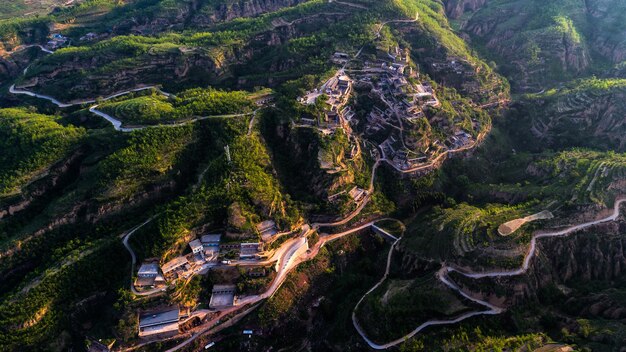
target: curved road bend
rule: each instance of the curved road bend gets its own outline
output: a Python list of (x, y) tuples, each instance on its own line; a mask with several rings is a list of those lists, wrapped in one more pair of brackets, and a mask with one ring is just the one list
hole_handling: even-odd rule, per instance
[[(385, 219), (379, 219), (349, 230), (336, 234), (321, 236), (320, 239), (313, 248), (309, 251), (298, 256), (293, 255), (305, 244), (304, 240), (306, 236), (295, 238), (282, 246), (280, 257), (280, 268), (278, 273), (271, 285), (265, 292), (259, 295), (248, 296), (238, 302), (238, 305), (229, 308), (221, 312), (220, 317), (233, 312), (237, 310), (243, 306), (256, 304), (262, 300), (272, 296), (280, 287), (286, 279), (290, 271), (300, 264), (313, 258), (318, 254), (320, 249), (327, 243), (361, 230), (373, 225), (377, 222)], [(216, 318), (208, 324), (208, 327), (193, 335), (178, 345), (167, 351), (173, 352), (187, 345), (199, 337), (209, 332), (213, 329)], [(240, 315), (244, 315), (253, 310), (249, 309)]]
[(520, 275), (526, 273), (530, 267), (530, 263), (536, 252), (536, 248), (537, 240), (542, 238), (559, 237), (567, 236), (575, 232), (603, 223), (616, 221), (620, 214), (620, 206), (626, 201), (626, 197), (615, 199), (613, 213), (603, 218), (599, 219), (566, 228), (558, 231), (538, 233), (534, 235), (531, 240), (529, 249), (524, 258), (523, 264), (521, 268), (515, 270), (503, 271), (473, 272), (468, 272), (458, 268), (446, 267), (447, 271), (450, 272), (454, 271), (466, 277), (476, 279), (490, 277), (508, 277)]
[[(205, 116), (197, 117), (184, 121), (176, 123), (167, 124), (147, 125), (142, 125), (131, 127), (122, 127), (122, 121), (115, 118), (114, 117), (99, 110), (97, 110), (98, 105), (95, 105), (91, 107), (90, 106), (89, 111), (103, 118), (111, 123), (116, 131), (125, 132), (130, 132), (144, 129), (148, 128), (163, 127), (178, 127), (204, 120), (212, 118), (226, 118), (246, 116), (252, 114), (254, 119), (254, 117), (259, 109), (252, 111), (254, 112), (235, 114), (228, 114)], [(250, 135), (251, 131), (250, 129), (247, 134)], [(248, 126), (251, 130), (252, 125)]]
[[(36, 93), (27, 90), (15, 88), (15, 83), (10, 87), (9, 92), (13, 94), (20, 94), (47, 100), (51, 102), (61, 108), (63, 108), (80, 105), (87, 104), (91, 104), (97, 101), (94, 99), (90, 99), (79, 101), (72, 102), (68, 103), (64, 103), (50, 96)], [(128, 94), (132, 92), (137, 92), (150, 89), (156, 89), (162, 94), (168, 97), (172, 96), (172, 94), (161, 91), (158, 87), (154, 86), (147, 86), (123, 91), (109, 96), (102, 99), (104, 101), (105, 101)]]

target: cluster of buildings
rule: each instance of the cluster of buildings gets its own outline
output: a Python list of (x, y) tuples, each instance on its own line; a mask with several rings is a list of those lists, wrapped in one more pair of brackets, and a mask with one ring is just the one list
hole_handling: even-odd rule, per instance
[[(179, 334), (181, 330), (181, 326), (195, 316), (202, 318), (207, 316), (207, 312), (200, 314), (190, 314), (189, 310), (181, 309), (177, 306), (170, 306), (139, 315), (138, 336), (143, 339), (162, 338), (172, 337)], [(236, 285), (214, 285), (209, 303), (209, 308), (213, 310), (229, 308), (237, 305)]]
[(473, 66), (468, 60), (460, 58), (453, 57), (446, 61), (440, 62), (433, 62), (430, 64), (434, 72), (441, 73), (453, 73), (460, 76), (470, 77), (474, 77), (478, 73), (480, 69)]
[(353, 80), (341, 70), (331, 78), (319, 89), (315, 89), (309, 92), (303, 97), (299, 98), (299, 101), (304, 104), (314, 104), (320, 96), (324, 95), (328, 97), (326, 101), (328, 108), (324, 111), (324, 115), (320, 121), (305, 118), (301, 119), (302, 123), (309, 125), (317, 126), (323, 129), (328, 129), (330, 134), (337, 128), (341, 127), (345, 129), (349, 129), (348, 123), (355, 114), (350, 107), (345, 107), (352, 91)]
[[(453, 126), (446, 126), (448, 121), (438, 120), (437, 115), (430, 117), (426, 114), (430, 108), (438, 108), (441, 104), (430, 82), (425, 80), (420, 80), (419, 74), (415, 72), (410, 65), (410, 56), (408, 50), (396, 46), (387, 51), (379, 50), (378, 60), (374, 62), (364, 62), (363, 68), (355, 78), (355, 84), (370, 86), (373, 93), (377, 93), (387, 108), (374, 107), (367, 117), (366, 135), (375, 136), (382, 132), (389, 133), (386, 138), (379, 146), (385, 158), (391, 161), (398, 169), (407, 170), (427, 164), (438, 155), (447, 151), (462, 148), (473, 143), (473, 138), (470, 133)], [(412, 129), (421, 129), (425, 123), (424, 119), (442, 129), (448, 131), (453, 131), (449, 137), (444, 140), (430, 140), (422, 138), (409, 138), (407, 132)], [(468, 62), (453, 60), (445, 65), (439, 63), (435, 64), (436, 69), (451, 69), (469, 75), (475, 73), (472, 66)], [(478, 123), (473, 121), (474, 126)]]
[[(161, 265), (155, 260), (144, 262), (140, 267), (134, 284), (137, 289), (151, 289), (165, 287), (168, 282), (173, 282), (180, 278), (185, 279), (197, 273), (203, 273), (212, 267), (219, 264), (220, 253), (227, 252), (237, 256), (241, 260), (258, 260), (263, 249), (263, 242), (237, 242), (221, 243), (221, 234), (207, 234), (193, 240), (188, 244), (191, 250), (189, 254), (179, 256)], [(264, 241), (270, 241), (278, 232), (276, 225), (273, 221), (265, 221), (256, 226)], [(224, 260), (222, 264), (231, 264), (230, 260)]]
[(161, 266), (155, 261), (151, 261), (145, 262), (140, 266), (135, 284), (135, 287), (141, 289), (149, 289), (162, 287), (166, 286), (168, 281), (174, 281), (180, 278), (187, 278), (196, 273), (207, 269), (217, 264), (220, 251), (220, 246), (221, 234), (207, 234), (188, 243), (192, 253), (183, 256), (179, 256), (165, 263)]
[(58, 33), (54, 33), (50, 35), (49, 40), (46, 45), (46, 48), (50, 50), (55, 50), (67, 45), (70, 39)]

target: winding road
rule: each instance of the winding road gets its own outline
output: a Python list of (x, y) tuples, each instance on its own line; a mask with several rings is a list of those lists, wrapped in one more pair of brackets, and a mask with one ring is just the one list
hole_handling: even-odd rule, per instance
[(532, 258), (535, 256), (537, 249), (537, 240), (544, 238), (559, 237), (564, 237), (599, 224), (615, 221), (620, 217), (620, 207), (626, 200), (626, 198), (619, 198), (615, 201), (612, 214), (600, 219), (587, 222), (560, 230), (549, 232), (539, 232), (533, 235), (531, 240), (529, 249), (524, 258), (522, 266), (518, 269), (514, 270), (510, 270), (479, 272), (472, 272), (463, 270), (452, 266), (444, 265), (437, 273), (437, 278), (445, 285), (465, 298), (486, 308), (486, 310), (481, 311), (469, 312), (453, 319), (445, 320), (432, 320), (426, 321), (408, 334), (390, 342), (382, 344), (376, 343), (369, 339), (359, 324), (356, 316), (356, 312), (359, 306), (365, 298), (368, 295), (381, 285), (387, 278), (393, 250), (399, 240), (394, 243), (390, 250), (388, 258), (386, 271), (382, 279), (361, 298), (353, 310), (352, 318), (353, 324), (357, 331), (370, 347), (377, 350), (387, 349), (399, 345), (429, 326), (445, 325), (454, 324), (475, 316), (486, 315), (496, 315), (505, 311), (505, 309), (491, 304), (489, 302), (477, 299), (466, 293), (448, 277), (448, 273), (455, 272), (465, 277), (475, 279), (501, 277), (511, 277), (525, 274), (529, 269)]
[[(221, 118), (240, 117), (249, 115), (253, 115), (248, 128), (248, 134), (250, 136), (256, 114), (261, 108), (255, 110), (247, 113), (227, 114), (204, 116), (195, 117), (191, 119), (176, 123), (152, 125), (144, 125), (129, 127), (122, 127), (123, 123), (122, 121), (108, 114), (97, 109), (99, 105), (90, 106), (89, 111), (94, 114), (101, 117), (110, 122), (114, 129), (121, 132), (130, 132), (147, 128), (164, 127), (179, 127), (185, 125), (212, 118)], [(61, 108), (65, 108), (69, 107), (95, 103), (96, 99), (90, 99), (65, 103), (60, 101), (53, 97), (46, 95), (38, 94), (27, 90), (15, 88), (15, 83), (9, 89), (10, 93), (18, 95), (20, 94), (42, 99), (47, 100)], [(144, 86), (116, 93), (102, 99), (102, 101), (110, 100), (130, 93), (153, 89), (167, 97), (173, 97), (173, 94), (162, 91), (156, 86)]]

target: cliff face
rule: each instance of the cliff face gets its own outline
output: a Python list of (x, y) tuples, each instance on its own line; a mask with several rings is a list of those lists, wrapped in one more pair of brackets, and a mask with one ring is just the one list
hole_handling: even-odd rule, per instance
[(565, 92), (553, 99), (544, 99), (540, 97), (525, 103), (524, 109), (528, 110), (531, 117), (531, 132), (535, 137), (552, 146), (577, 146), (596, 147), (621, 151), (626, 150), (626, 138), (624, 134), (626, 127), (623, 117), (626, 112), (626, 85), (618, 85), (613, 87), (600, 90), (592, 88), (575, 90), (570, 92)]
[[(506, 8), (496, 12), (498, 16), (481, 17), (481, 11), (464, 25), (464, 30), (481, 40), (487, 48), (501, 58), (501, 66), (510, 72), (510, 76), (513, 86), (519, 90), (534, 90), (543, 83), (556, 77), (562, 77), (568, 75), (577, 75), (588, 69), (592, 63), (587, 43), (579, 38), (575, 28), (562, 28), (553, 23), (548, 23), (542, 28), (530, 31), (525, 24), (534, 21), (534, 17), (524, 13), (518, 14), (521, 9), (515, 8)], [(509, 23), (509, 18), (523, 18), (513, 24)]]
[(290, 151), (289, 159), (294, 160), (303, 160), (308, 161), (299, 167), (298, 173), (303, 180), (308, 180), (308, 191), (318, 198), (323, 199), (337, 192), (341, 188), (348, 185), (354, 181), (354, 175), (349, 172), (341, 172), (330, 174), (321, 168), (318, 159), (320, 138), (315, 130), (311, 129), (294, 128), (283, 134), (285, 149)]
[(186, 27), (205, 27), (239, 18), (248, 18), (275, 11), (301, 3), (306, 0), (246, 0), (224, 1), (217, 5), (197, 0), (178, 3), (174, 9), (163, 9), (150, 12), (143, 11), (132, 17), (116, 23), (112, 28), (114, 33), (119, 34), (135, 33), (150, 34), (161, 32), (170, 29), (182, 29)]
[(467, 12), (475, 12), (486, 4), (488, 0), (448, 0), (444, 2), (447, 16), (452, 19), (456, 19), (460, 17)]
[[(93, 68), (100, 68), (122, 58), (106, 55), (84, 58), (75, 58), (58, 66), (53, 67), (48, 71), (38, 72), (36, 76), (31, 77), (21, 84), (36, 91), (48, 93), (57, 96), (59, 91), (63, 91), (65, 96), (70, 99), (83, 98), (93, 98), (94, 94), (105, 95), (135, 87), (141, 84), (154, 84), (162, 82), (162, 77), (169, 77), (180, 83), (197, 79), (201, 77), (207, 81), (216, 81), (225, 73), (224, 62), (230, 60), (233, 54), (225, 51), (225, 57), (217, 58), (211, 57), (199, 52), (186, 52), (182, 49), (177, 52), (157, 55), (147, 55), (133, 59), (134, 63), (125, 68), (110, 73), (106, 70), (98, 70)], [(75, 76), (77, 71), (84, 72), (84, 76), (79, 79)]]
[(457, 18), (468, 12), (475, 12), (461, 23), (463, 30), (485, 45), (487, 49), (497, 54), (500, 66), (507, 72), (513, 85), (519, 90), (533, 91), (543, 84), (582, 74), (588, 71), (596, 63), (590, 58), (597, 57), (606, 62), (617, 65), (626, 59), (626, 43), (623, 39), (626, 34), (626, 27), (619, 18), (619, 14), (626, 10), (626, 3), (616, 0), (594, 0), (552, 5), (546, 2), (529, 2), (521, 0), (502, 2), (487, 2), (483, 0), (447, 0), (446, 11), (451, 18)]
[(588, 21), (590, 22), (591, 26), (589, 26), (590, 33), (589, 44), (600, 54), (614, 64), (618, 64), (626, 59), (626, 42), (623, 40), (626, 35), (626, 28), (621, 17), (626, 9), (626, 3), (619, 0), (585, 0)]
[[(134, 55), (121, 49), (112, 49), (85, 55), (69, 55), (64, 61), (56, 60), (54, 55), (33, 66), (19, 86), (66, 101), (104, 96), (143, 84), (163, 84), (167, 90), (169, 84), (175, 85), (174, 90), (186, 86), (201, 86), (222, 84), (226, 82), (238, 85), (242, 88), (250, 88), (254, 86), (272, 86), (279, 82), (273, 80), (268, 72), (284, 72), (297, 67), (300, 63), (297, 58), (285, 55), (275, 55), (271, 48), (288, 45), (289, 40), (309, 33), (312, 22), (318, 28), (339, 21), (338, 16), (313, 16), (293, 24), (283, 25), (273, 29), (261, 32), (242, 43), (214, 46), (181, 46), (163, 51), (156, 45), (140, 55)], [(287, 80), (295, 77), (283, 76), (280, 80)], [(255, 81), (246, 78), (246, 76), (254, 77)], [(164, 81), (163, 77), (170, 77), (169, 81)], [(234, 82), (232, 77), (238, 77), (238, 81)]]
[[(626, 238), (620, 235), (626, 230), (626, 223), (622, 222), (618, 223), (609, 223), (597, 226), (587, 232), (583, 232), (567, 237), (542, 239), (538, 241), (536, 256), (531, 263), (529, 271), (524, 275), (508, 278), (470, 280), (460, 277), (455, 277), (457, 281), (463, 285), (467, 291), (472, 292), (477, 296), (505, 306), (511, 306), (538, 299), (540, 291), (544, 288), (555, 285), (561, 289), (567, 298), (573, 301), (580, 299), (581, 295), (571, 296), (567, 293), (572, 291), (567, 284), (573, 280), (580, 282), (588, 282), (593, 281), (610, 282), (622, 279), (626, 273)], [(598, 307), (573, 313), (583, 315), (592, 311), (594, 316), (601, 316), (608, 310), (608, 317), (612, 316), (616, 306), (609, 312), (610, 307), (603, 303)], [(495, 294), (493, 289), (494, 285), (501, 288), (499, 293)], [(622, 307), (621, 317), (626, 317), (626, 307)], [(604, 301), (599, 294), (596, 301)]]
[(16, 64), (16, 63), (11, 60), (6, 59), (2, 57), (0, 57), (0, 84), (4, 81), (16, 76), (19, 72), (18, 68)]
[(578, 282), (605, 282), (610, 286), (611, 282), (623, 280), (626, 270), (626, 239), (622, 235), (626, 229), (626, 225), (623, 221), (598, 226), (591, 230), (565, 238), (542, 239), (538, 244), (538, 256), (534, 261), (528, 274), (521, 278), (500, 281), (507, 289), (506, 305), (511, 305), (537, 299), (540, 289), (554, 285), (560, 288), (571, 314), (590, 318), (621, 319), (626, 318), (626, 307), (623, 303), (614, 299), (614, 295), (608, 295), (600, 289), (587, 292), (572, 291), (568, 285), (571, 280)]

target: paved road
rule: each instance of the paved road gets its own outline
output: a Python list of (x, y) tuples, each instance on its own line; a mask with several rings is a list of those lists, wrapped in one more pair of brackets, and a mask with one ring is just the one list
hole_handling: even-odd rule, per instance
[[(75, 101), (67, 103), (62, 102), (50, 96), (36, 93), (27, 90), (15, 88), (15, 84), (13, 84), (9, 90), (10, 93), (15, 94), (27, 95), (29, 96), (47, 100), (51, 102), (61, 108), (76, 106), (95, 103), (97, 101), (94, 99), (90, 99)], [(168, 97), (173, 96), (172, 94), (165, 92), (161, 91), (158, 87), (154, 86), (143, 86), (133, 89), (127, 90), (113, 94), (109, 96), (102, 99), (104, 101), (119, 97), (133, 92), (137, 92), (150, 89), (156, 89), (162, 94)]]
[[(116, 131), (125, 132), (130, 132), (149, 128), (162, 127), (178, 127), (204, 120), (215, 118), (231, 118), (244, 116), (251, 115), (255, 116), (258, 110), (248, 113), (214, 115), (208, 116), (195, 117), (191, 119), (176, 123), (167, 124), (149, 125), (142, 125), (130, 127), (121, 127), (123, 122), (119, 120), (110, 115), (103, 112), (97, 109), (98, 105), (93, 105), (95, 106), (90, 107), (89, 111), (97, 115), (102, 117), (111, 123)], [(249, 128), (253, 128), (250, 123)], [(254, 120), (254, 116), (251, 122), (252, 123)], [(248, 135), (249, 135), (251, 130), (249, 130)]]
[(537, 240), (544, 238), (559, 237), (563, 237), (587, 228), (600, 224), (617, 220), (620, 214), (620, 207), (626, 200), (626, 198), (620, 198), (615, 201), (614, 206), (613, 213), (607, 217), (573, 226), (559, 231), (538, 233), (534, 235), (531, 240), (529, 249), (525, 256), (522, 267), (516, 270), (500, 271), (476, 272), (468, 272), (459, 268), (447, 267), (447, 272), (456, 272), (466, 277), (478, 279), (488, 277), (506, 277), (517, 276), (526, 273), (530, 267), (530, 263), (536, 252), (536, 248)]

